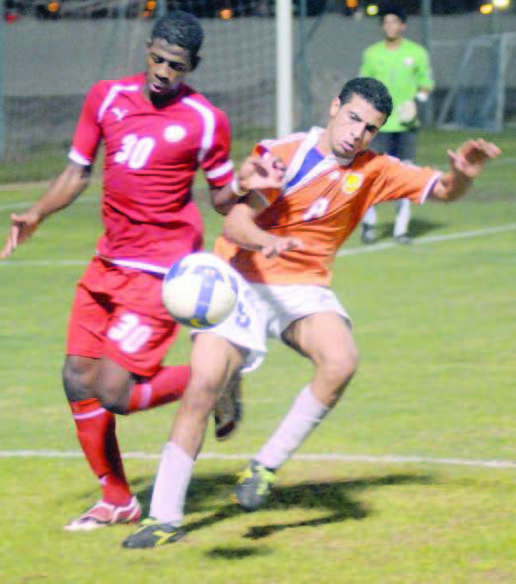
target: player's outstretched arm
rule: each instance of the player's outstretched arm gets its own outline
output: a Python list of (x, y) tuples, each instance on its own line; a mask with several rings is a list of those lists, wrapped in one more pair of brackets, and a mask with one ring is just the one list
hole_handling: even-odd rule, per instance
[(443, 201), (453, 201), (463, 196), (470, 187), (473, 181), (482, 171), (487, 161), (494, 159), (501, 154), (501, 150), (493, 143), (487, 142), (482, 139), (468, 140), (456, 151), (449, 150), (447, 153), (450, 165), (450, 172), (442, 175), (434, 188), (430, 198)]
[[(267, 257), (274, 257), (287, 250), (304, 247), (301, 241), (297, 238), (277, 236), (259, 227), (255, 220), (259, 213), (269, 205), (269, 197), (266, 192), (279, 194), (282, 186), (286, 170), (282, 160), (263, 147), (259, 156), (250, 156), (243, 163), (238, 173), (238, 188), (242, 190), (239, 203), (233, 207), (226, 218), (224, 229), (224, 236), (243, 248), (259, 251)], [(270, 194), (273, 199), (274, 194)]]
[(240, 247), (247, 249), (259, 251), (267, 257), (274, 257), (287, 250), (304, 247), (302, 243), (298, 238), (284, 237), (277, 236), (262, 229), (256, 224), (255, 219), (259, 212), (260, 201), (256, 200), (255, 208), (253, 205), (253, 194), (251, 193), (246, 199), (246, 201), (238, 204), (232, 209), (226, 218), (224, 226), (224, 235), (231, 241), (235, 243)]
[(11, 255), (18, 246), (30, 238), (41, 222), (50, 215), (66, 207), (74, 201), (89, 183), (90, 169), (71, 162), (56, 180), (52, 182), (43, 196), (29, 209), (25, 213), (11, 215), (11, 221), (7, 240), (1, 252), (0, 257), (4, 259)]
[(234, 207), (227, 216), (224, 226), (224, 235), (231, 241), (235, 243), (240, 247), (247, 249), (259, 251), (267, 257), (274, 257), (279, 255), (283, 252), (292, 249), (301, 249), (303, 245), (302, 241), (297, 238), (277, 236), (262, 229), (254, 222), (258, 212), (247, 204), (242, 202)]

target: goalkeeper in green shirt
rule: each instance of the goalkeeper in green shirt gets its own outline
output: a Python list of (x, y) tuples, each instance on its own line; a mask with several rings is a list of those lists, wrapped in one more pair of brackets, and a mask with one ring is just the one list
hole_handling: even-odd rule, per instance
[[(413, 162), (415, 158), (416, 134), (418, 124), (416, 103), (426, 101), (434, 86), (428, 52), (420, 45), (403, 37), (406, 26), (406, 13), (396, 5), (390, 5), (382, 10), (381, 14), (384, 39), (370, 46), (364, 51), (360, 75), (364, 77), (373, 77), (383, 82), (387, 87), (393, 99), (394, 109), (392, 115), (380, 130), (372, 145), (374, 150), (386, 153), (407, 162)], [(410, 216), (410, 203), (407, 199), (396, 202), (397, 210), (393, 234), (396, 242), (404, 244), (412, 243), (408, 231)], [(361, 238), (364, 243), (371, 243), (375, 241), (376, 211), (371, 207), (364, 217), (361, 230)]]

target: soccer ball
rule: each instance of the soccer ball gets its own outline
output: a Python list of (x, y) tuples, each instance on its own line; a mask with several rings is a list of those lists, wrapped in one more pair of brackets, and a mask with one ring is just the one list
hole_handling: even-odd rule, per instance
[(180, 323), (195, 328), (208, 328), (220, 323), (227, 318), (236, 305), (238, 293), (238, 285), (230, 267), (221, 259), (211, 253), (203, 252), (196, 252), (188, 255), (178, 261), (170, 268), (165, 277), (162, 286), (162, 299), (165, 306), (173, 318)]

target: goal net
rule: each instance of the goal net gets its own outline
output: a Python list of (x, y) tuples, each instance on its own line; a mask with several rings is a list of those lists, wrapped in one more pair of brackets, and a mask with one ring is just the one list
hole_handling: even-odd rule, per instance
[(516, 111), (516, 69), (513, 64), (516, 60), (516, 32), (499, 34), (485, 35), (469, 40), (463, 48), (463, 55), (457, 70), (454, 81), (443, 102), (437, 120), (437, 126), (442, 129), (480, 129), (488, 131), (501, 131), (512, 118)]
[[(146, 40), (161, 8), (155, 0), (65, 0), (58, 15), (41, 13), (43, 4), (30, 4), (32, 8), (15, 23), (4, 25), (3, 128), (4, 158), (23, 156), (26, 152), (58, 145), (66, 153), (84, 97), (89, 87), (98, 79), (115, 79), (144, 69)], [(178, 8), (192, 12), (200, 18), (205, 34), (201, 64), (187, 81), (228, 114), (235, 138), (258, 139), (274, 131), (276, 81), (275, 20), (270, 10), (270, 0), (168, 0), (167, 10)]]

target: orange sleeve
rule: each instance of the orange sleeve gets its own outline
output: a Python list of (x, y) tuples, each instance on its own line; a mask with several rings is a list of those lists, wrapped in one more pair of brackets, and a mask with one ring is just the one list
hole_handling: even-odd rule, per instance
[(418, 204), (422, 204), (431, 192), (437, 181), (440, 177), (441, 173), (433, 168), (425, 167), (421, 167), (411, 164), (402, 162), (395, 158), (387, 155), (383, 155), (376, 158), (380, 166), (379, 171), (372, 185), (370, 190), (373, 200), (373, 205), (385, 201), (401, 199), (409, 199)]
[(231, 242), (222, 235), (219, 235), (216, 239), (214, 244), (213, 253), (228, 262), (230, 262), (233, 255), (237, 252), (238, 248), (233, 242)]

